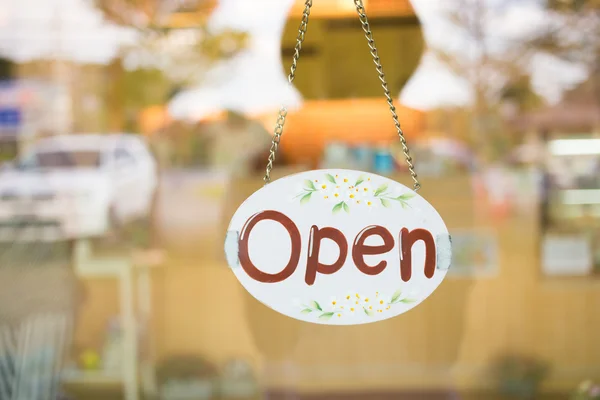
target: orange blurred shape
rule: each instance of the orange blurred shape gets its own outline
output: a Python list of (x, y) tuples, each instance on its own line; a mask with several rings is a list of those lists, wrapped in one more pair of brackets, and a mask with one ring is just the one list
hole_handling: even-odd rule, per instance
[[(363, 0), (363, 4), (367, 13), (371, 17), (414, 16), (415, 12), (409, 0)], [(311, 18), (339, 18), (356, 17), (356, 9), (353, 0), (328, 0), (330, 1), (315, 2), (311, 10)], [(304, 10), (306, 1), (304, 0), (295, 0), (291, 11), (290, 16), (296, 18), (300, 18)]]
[(147, 135), (151, 135), (159, 131), (169, 124), (171, 120), (166, 107), (161, 105), (144, 108), (139, 114), (139, 125), (142, 133)]
[[(314, 166), (319, 162), (327, 143), (338, 141), (351, 145), (359, 145), (366, 144), (373, 145), (388, 144), (398, 139), (397, 134), (390, 110), (385, 99), (355, 99), (351, 100), (328, 100), (306, 101), (298, 111), (289, 111), (281, 144), (281, 150), (287, 162), (296, 163), (302, 163)], [(407, 139), (413, 139), (422, 134), (425, 127), (425, 116), (423, 112), (396, 104), (396, 111)], [(261, 118), (266, 124), (267, 129), (272, 130), (275, 123), (275, 117), (270, 121)]]

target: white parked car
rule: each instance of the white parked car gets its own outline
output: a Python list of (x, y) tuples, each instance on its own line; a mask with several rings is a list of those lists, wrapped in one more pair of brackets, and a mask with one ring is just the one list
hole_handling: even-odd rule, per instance
[(25, 155), (11, 165), (5, 167), (0, 173), (0, 241), (39, 240), (57, 240), (104, 236), (113, 228), (134, 220), (150, 217), (158, 180), (156, 163), (143, 138), (132, 134), (74, 134), (49, 137), (36, 142)]

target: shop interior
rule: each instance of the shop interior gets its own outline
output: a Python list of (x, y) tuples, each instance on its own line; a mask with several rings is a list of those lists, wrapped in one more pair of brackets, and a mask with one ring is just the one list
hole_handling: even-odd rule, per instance
[[(33, 23), (0, 27), (0, 252), (0, 329), (39, 313), (69, 313), (61, 332), (33, 324), (31, 360), (49, 358), (47, 351), (65, 353), (56, 362), (61, 396), (72, 400), (329, 399), (600, 399), (600, 33), (600, 6), (594, 1), (537, 2), (498, 6), (487, 0), (458, 1), (429, 10), (426, 0), (364, 0), (400, 122), (423, 187), (418, 191), (443, 217), (453, 241), (452, 265), (442, 285), (423, 304), (401, 316), (374, 324), (335, 327), (301, 322), (271, 310), (247, 293), (228, 266), (222, 246), (231, 216), (246, 198), (264, 186), (263, 179), (280, 104), (289, 105), (284, 130), (271, 175), (272, 180), (312, 169), (342, 168), (385, 176), (412, 188), (412, 179), (353, 0), (315, 1), (293, 84), (287, 85), (289, 67), (295, 58), (298, 29), (308, 2), (291, 0), (248, 7), (238, 0), (170, 2), (114, 0), (86, 5), (79, 24), (72, 22), (75, 11), (47, 19), (54, 39), (80, 28), (83, 42), (98, 49), (69, 56), (78, 40), (67, 40), (53, 52), (30, 56), (1, 44), (11, 31), (26, 44), (39, 34)], [(25, 183), (23, 158), (41, 141), (63, 135), (104, 135), (130, 133), (147, 145), (158, 175), (146, 217), (111, 226), (106, 235), (47, 241), (37, 237), (23, 241), (2, 218)], [(550, 101), (541, 94), (552, 83), (547, 74), (541, 84), (513, 53), (526, 54), (523, 49), (573, 60), (587, 72)], [(504, 47), (493, 41), (513, 28), (518, 32), (527, 22), (514, 16), (523, 11), (566, 21), (552, 38), (561, 38), (570, 30), (588, 36), (585, 49), (563, 48), (561, 40), (544, 47), (533, 29)], [(469, 101), (459, 105), (460, 91), (430, 107), (417, 106), (416, 99), (441, 94), (448, 73), (467, 88)], [(451, 21), (459, 38), (440, 49), (439, 17)], [(125, 37), (114, 52), (103, 51), (103, 41), (121, 36)], [(464, 38), (475, 50), (460, 54)], [(64, 186), (78, 181), (75, 171)], [(90, 33), (98, 20), (107, 24)], [(135, 189), (120, 196), (135, 196)]]

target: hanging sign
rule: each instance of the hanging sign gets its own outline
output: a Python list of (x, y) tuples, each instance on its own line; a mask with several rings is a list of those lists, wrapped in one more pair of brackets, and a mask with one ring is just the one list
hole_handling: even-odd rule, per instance
[(450, 236), (442, 219), (429, 203), (410, 189), (392, 180), (376, 175), (357, 171), (333, 169), (305, 172), (280, 179), (255, 192), (237, 210), (230, 223), (225, 243), (225, 252), (229, 266), (242, 284), (255, 298), (274, 310), (291, 317), (313, 323), (336, 325), (354, 325), (384, 320), (406, 312), (427, 298), (443, 280), (450, 265), (451, 251)]

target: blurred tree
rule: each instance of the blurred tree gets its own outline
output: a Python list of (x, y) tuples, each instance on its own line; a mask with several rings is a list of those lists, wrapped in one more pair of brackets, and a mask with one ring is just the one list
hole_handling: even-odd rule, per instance
[(217, 0), (93, 0), (95, 5), (101, 10), (107, 19), (121, 26), (131, 28), (134, 39), (130, 45), (123, 47), (121, 59), (114, 61), (109, 68), (110, 81), (115, 83), (109, 90), (108, 97), (110, 106), (109, 119), (110, 130), (120, 130), (125, 126), (126, 116), (125, 111), (167, 101), (169, 89), (165, 83), (178, 87), (192, 86), (200, 84), (206, 73), (216, 62), (232, 57), (246, 46), (248, 37), (246, 33), (233, 30), (222, 30), (212, 33), (207, 24), (209, 16), (216, 4)]
[[(485, 159), (497, 159), (506, 147), (504, 141), (508, 139), (500, 117), (500, 104), (505, 86), (523, 75), (523, 59), (525, 55), (513, 47), (502, 43), (502, 38), (490, 31), (488, 24), (490, 14), (501, 11), (496, 7), (502, 7), (506, 4), (492, 5), (487, 0), (457, 0), (446, 8), (446, 19), (458, 32), (465, 45), (458, 53), (445, 48), (432, 48), (431, 50), (439, 60), (443, 63), (456, 75), (469, 84), (473, 99), (470, 111), (469, 141), (474, 150)], [(503, 52), (498, 52), (497, 48), (504, 48)]]
[(549, 22), (546, 29), (527, 41), (526, 45), (538, 51), (553, 55), (567, 62), (585, 67), (589, 74), (590, 82), (586, 85), (588, 89), (593, 90), (596, 101), (600, 102), (600, 0), (546, 0), (545, 4), (549, 14)]
[(164, 105), (170, 98), (174, 83), (160, 70), (155, 68), (148, 68), (128, 70), (123, 67), (122, 59), (114, 59), (103, 71), (103, 82), (110, 82), (110, 85), (105, 85), (101, 90), (105, 100), (105, 110), (106, 114), (103, 118), (106, 122), (103, 128), (112, 131), (121, 131), (136, 132), (140, 131), (138, 116), (140, 111), (149, 107)]
[(172, 85), (161, 71), (156, 69), (138, 69), (127, 72), (122, 79), (118, 84), (122, 93), (127, 95), (124, 99), (124, 107), (129, 108), (148, 107), (154, 105), (164, 103), (169, 97)]
[[(510, 77), (508, 81), (501, 90), (500, 97), (505, 108), (503, 113), (505, 117), (510, 118), (514, 117), (518, 114), (531, 111), (538, 108), (544, 104), (543, 99), (533, 90), (530, 75), (526, 74), (522, 74), (514, 77)], [(505, 109), (510, 108), (509, 110)]]
[(233, 56), (247, 44), (247, 34), (233, 30), (223, 30), (216, 33), (211, 31), (207, 25), (208, 18), (216, 4), (216, 0), (94, 0), (96, 5), (111, 22), (133, 29), (136, 38), (130, 46), (126, 46), (123, 52), (123, 66), (128, 69), (149, 68), (160, 69), (165, 75), (178, 84), (185, 85), (198, 83), (210, 66), (216, 62)]
[(546, 0), (546, 4), (547, 8), (563, 12), (565, 11), (570, 12), (574, 11), (577, 12), (587, 9), (600, 9), (600, 0)]
[(442, 107), (431, 110), (426, 114), (427, 122), (427, 131), (430, 132), (447, 134), (456, 139), (463, 142), (470, 143), (470, 127), (472, 116), (470, 110), (460, 107)]
[(546, 29), (534, 37), (526, 43), (538, 50), (552, 54), (570, 62), (583, 63), (589, 67), (596, 67), (600, 59), (600, 0), (547, 0), (546, 5), (550, 19)]
[(162, 29), (169, 24), (175, 13), (188, 11), (197, 12), (205, 15), (211, 12), (217, 2), (216, 0), (94, 0), (96, 4), (104, 13), (106, 17), (117, 24), (138, 29), (143, 31), (149, 29)]
[(520, 37), (504, 37), (491, 22), (494, 16), (501, 15), (505, 7), (510, 7), (512, 2), (492, 2), (485, 0), (457, 0), (446, 7), (446, 20), (458, 31), (463, 44), (461, 51), (443, 48), (432, 49), (435, 55), (456, 75), (469, 84), (473, 95), (471, 132), (470, 139), (475, 148), (481, 152), (489, 154), (494, 158), (501, 154), (496, 150), (504, 148), (509, 138), (502, 120), (507, 117), (514, 117), (515, 113), (528, 112), (544, 103), (531, 86), (529, 71), (533, 57), (540, 54), (545, 54), (585, 68), (593, 79), (597, 80), (600, 73), (600, 0), (541, 0), (547, 14), (544, 26), (538, 29), (524, 30)]

